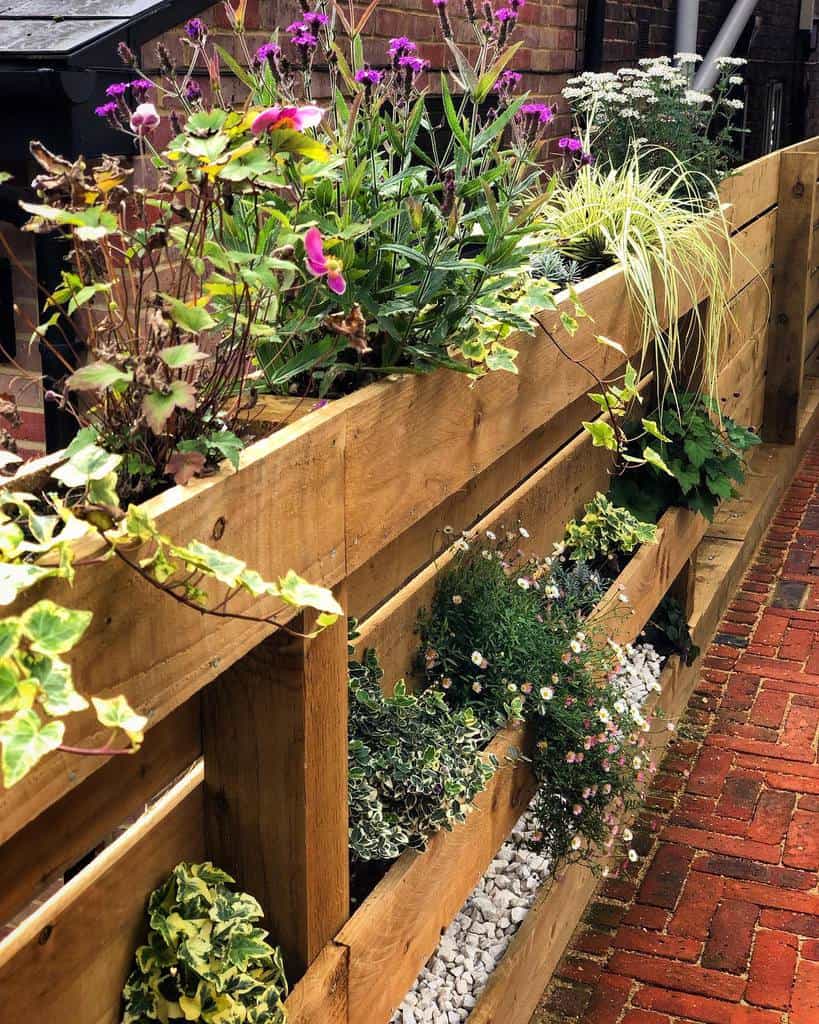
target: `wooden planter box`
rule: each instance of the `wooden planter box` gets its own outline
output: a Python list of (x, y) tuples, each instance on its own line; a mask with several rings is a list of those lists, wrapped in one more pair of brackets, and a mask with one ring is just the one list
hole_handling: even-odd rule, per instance
[[(213, 858), (229, 869), (264, 905), (273, 936), (284, 948), (291, 978), (304, 975), (288, 1001), (292, 1021), (377, 1023), (388, 1018), (531, 796), (532, 782), (523, 763), (505, 761), (466, 824), (433, 839), (424, 855), (404, 855), (349, 921), (346, 800), (346, 639), (342, 623), (312, 643), (285, 640), (264, 625), (211, 619), (173, 604), (115, 561), (78, 573), (74, 590), (51, 582), (38, 593), (94, 612), (93, 625), (72, 659), (79, 687), (90, 696), (123, 692), (151, 721), (141, 754), (107, 761), (58, 755), (46, 759), (16, 788), (0, 794), (0, 909), (9, 917), (23, 908), (38, 885), (52, 882), (122, 822), (141, 816), (0, 944), (0, 1024), (27, 1019), (55, 1024), (114, 1024), (119, 1018), (119, 993), (143, 926), (146, 896), (178, 861)], [(240, 469), (167, 491), (147, 504), (164, 532), (181, 541), (196, 537), (242, 558), (269, 578), (291, 569), (332, 588), (361, 623), (362, 645), (377, 646), (388, 680), (407, 670), (417, 612), (432, 597), (436, 575), (450, 558), (444, 526), (460, 529), (523, 521), (535, 550), (546, 550), (585, 502), (607, 486), (609, 456), (577, 428), (595, 412), (585, 395), (593, 381), (540, 334), (520, 341), (519, 376), (495, 374), (471, 386), (457, 375), (442, 373), (379, 383), (307, 415), (243, 452)], [(774, 260), (781, 159), (777, 153), (728, 181), (723, 193), (736, 229), (733, 292), (735, 326), (726, 335), (719, 389), (725, 409), (758, 426), (762, 417), (768, 312), (764, 297)], [(612, 593), (601, 604), (608, 631), (622, 641), (635, 637), (667, 587), (685, 570), (707, 524), (674, 510), (664, 518), (660, 544), (639, 552), (620, 580), (632, 600), (628, 615)], [(623, 355), (593, 340), (598, 333), (617, 339), (631, 358), (640, 350), (621, 272), (614, 267), (577, 289), (590, 317), (563, 347), (602, 377), (616, 374)], [(96, 723), (84, 713), (71, 722), (67, 743), (93, 744)], [(492, 744), (499, 755), (525, 742), (520, 732), (506, 730)], [(692, 302), (709, 295), (706, 281)]]

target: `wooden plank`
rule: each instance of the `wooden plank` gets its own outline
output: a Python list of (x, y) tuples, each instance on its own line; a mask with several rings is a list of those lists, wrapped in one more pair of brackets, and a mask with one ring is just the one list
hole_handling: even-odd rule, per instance
[[(514, 528), (521, 523), (531, 534), (526, 546), (533, 551), (549, 551), (553, 543), (562, 538), (567, 521), (582, 511), (583, 505), (599, 491), (607, 490), (611, 455), (605, 449), (593, 447), (590, 436), (585, 432), (574, 439), (479, 522), (474, 532), (478, 535), (487, 529)], [(419, 612), (432, 602), (439, 574), (450, 565), (456, 554), (456, 548), (452, 545), (361, 625), (356, 650), (359, 655), (367, 648), (376, 648), (382, 663), (384, 687), (390, 692), (396, 679), (409, 675), (417, 645), (416, 627)]]
[(812, 153), (783, 153), (781, 159), (780, 189), (776, 238), (772, 318), (769, 335), (769, 354), (765, 399), (763, 433), (766, 440), (775, 443), (793, 443), (796, 438), (798, 413), (805, 353), (808, 278), (811, 262), (812, 234), (816, 208), (815, 200), (819, 155)]
[(760, 335), (767, 335), (767, 329), (770, 317), (771, 299), (772, 272), (770, 269), (766, 275), (756, 277), (744, 288), (733, 297), (729, 304), (729, 313), (718, 359), (720, 373), (748, 341)]
[(732, 237), (731, 285), (729, 291), (729, 302), (756, 278), (766, 276), (774, 263), (776, 235), (779, 213), (779, 209), (773, 209), (756, 220)]
[[(620, 574), (589, 617), (590, 630), (597, 627), (609, 638), (621, 644), (630, 643), (639, 633), (699, 543), (707, 528), (707, 522), (702, 516), (680, 508), (671, 508), (663, 515), (658, 524), (658, 539), (656, 544), (642, 546)], [(625, 595), (627, 603), (622, 600)]]
[(401, 1001), (423, 965), (437, 945), (441, 932), (455, 915), (534, 794), (534, 783), (527, 763), (513, 756), (527, 744), (521, 727), (511, 727), (502, 731), (491, 743), (488, 751), (498, 757), (499, 767), (486, 790), (477, 797), (474, 809), (464, 823), (456, 826), (452, 832), (440, 832), (431, 838), (426, 852), (406, 851), (336, 936), (337, 943), (349, 948), (349, 1024), (384, 1024)]
[(128, 830), (41, 907), (0, 944), (0, 1024), (47, 1024), (117, 1024), (121, 1019), (121, 991), (133, 961), (134, 951), (146, 933), (145, 909), (148, 895), (181, 860), (198, 861), (204, 858), (202, 770), (201, 763)]
[(719, 185), (719, 195), (721, 202), (732, 206), (732, 219), (736, 228), (740, 228), (776, 204), (778, 200), (779, 166), (781, 154), (777, 151), (744, 165)]
[(293, 989), (286, 1002), (287, 1024), (347, 1024), (347, 985), (349, 952), (346, 948), (330, 942), (311, 965), (306, 974)]
[[(206, 829), (209, 857), (230, 872), (244, 889), (253, 893), (265, 909), (267, 925), (282, 948), (288, 975), (300, 976), (347, 919), (349, 911), (349, 872), (347, 758), (348, 657), (346, 616), (313, 640), (278, 634), (266, 640), (203, 693), (203, 710), (206, 793)], [(312, 630), (315, 616), (306, 613), (295, 620), (300, 633)]]
[(350, 614), (360, 621), (391, 596), (415, 574), (444, 552), (451, 545), (452, 535), (471, 528), (533, 472), (537, 470), (577, 433), (582, 420), (594, 418), (599, 409), (585, 395), (530, 434), (526, 439), (475, 477), (362, 564), (348, 579)]
[[(166, 534), (181, 541), (197, 538), (243, 559), (267, 578), (275, 578), (291, 567), (314, 583), (334, 584), (345, 576), (343, 500), (344, 415), (333, 408), (321, 409), (242, 453), (241, 470), (195, 481), (185, 488), (175, 487), (145, 504)], [(26, 602), (44, 594), (71, 607), (96, 611), (87, 634), (70, 657), (77, 686), (85, 695), (108, 696), (123, 692), (135, 708), (148, 716), (152, 727), (273, 631), (268, 626), (254, 622), (216, 619), (174, 603), (116, 559), (78, 572), (73, 586), (52, 583), (26, 595)], [(105, 764), (103, 759), (55, 753), (50, 755), (13, 789), (0, 792), (0, 843)], [(95, 746), (108, 739), (91, 712), (80, 712), (67, 719), (66, 744)], [(253, 603), (254, 614), (267, 615), (278, 609), (271, 598)], [(247, 611), (250, 602), (239, 598), (233, 608)], [(100, 549), (91, 543), (79, 550), (86, 555)], [(98, 671), (104, 657), (105, 672)]]
[(761, 427), (764, 407), (766, 370), (768, 343), (767, 332), (762, 331), (751, 338), (720, 373), (718, 379), (718, 393), (722, 412), (743, 425), (752, 427), (757, 430)]
[(185, 771), (201, 754), (201, 728), (198, 698), (181, 706), (147, 734), (144, 745), (135, 756), (113, 758), (100, 770), (0, 846), (0, 921), (7, 921), (24, 908), (39, 891), (58, 877), (132, 816), (143, 811), (146, 804)]

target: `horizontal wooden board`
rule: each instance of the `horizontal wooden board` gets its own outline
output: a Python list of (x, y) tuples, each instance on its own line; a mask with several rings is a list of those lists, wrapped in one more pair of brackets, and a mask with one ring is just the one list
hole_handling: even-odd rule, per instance
[(131, 966), (135, 950), (147, 931), (145, 912), (148, 895), (181, 860), (199, 861), (204, 858), (202, 770), (201, 765), (178, 783), (149, 811), (0, 944), (0, 1024), (117, 1024), (121, 1019), (121, 991)]
[(467, 820), (450, 832), (441, 832), (432, 837), (424, 854), (409, 851), (403, 854), (336, 937), (336, 942), (349, 949), (349, 1024), (385, 1024), (438, 942), (442, 930), (447, 927), (528, 804), (535, 790), (528, 764), (513, 755), (526, 745), (522, 728), (510, 726), (494, 739), (488, 750), (498, 758), (499, 767), (486, 790), (479, 795)]
[(141, 813), (147, 804), (180, 775), (201, 755), (202, 745), (198, 699), (187, 702), (157, 725), (139, 752), (133, 756), (111, 758), (99, 771), (75, 788), (0, 846), (0, 922), (6, 921), (23, 909), (39, 891), (93, 849), (133, 815)]
[[(196, 538), (244, 559), (267, 578), (276, 578), (291, 567), (315, 583), (333, 584), (345, 577), (343, 499), (344, 418), (324, 408), (243, 452), (241, 470), (193, 482), (186, 488), (175, 487), (145, 504), (166, 534), (181, 542)], [(77, 572), (74, 586), (53, 583), (26, 594), (26, 603), (43, 593), (61, 603), (96, 613), (86, 635), (70, 656), (77, 686), (85, 695), (106, 696), (122, 693), (154, 725), (273, 631), (269, 626), (253, 622), (216, 619), (177, 604), (116, 559)], [(53, 753), (11, 790), (0, 790), (0, 843), (102, 766), (105, 759)], [(90, 710), (69, 716), (65, 743), (82, 746), (97, 746), (108, 738)], [(270, 598), (253, 604), (253, 614), (269, 614), (277, 609)], [(247, 611), (248, 601), (239, 599), (234, 607)]]
[(720, 184), (719, 195), (722, 202), (731, 206), (731, 218), (735, 230), (740, 228), (777, 204), (778, 196), (780, 155), (778, 151), (744, 165)]
[[(478, 538), (486, 530), (515, 529), (522, 524), (531, 535), (524, 543), (526, 550), (544, 554), (563, 536), (566, 522), (582, 511), (583, 505), (599, 491), (607, 491), (611, 454), (604, 449), (593, 447), (590, 436), (585, 432), (574, 439), (478, 523), (473, 534)], [(361, 625), (356, 648), (359, 654), (366, 648), (374, 648), (378, 653), (384, 669), (384, 684), (389, 692), (396, 680), (409, 674), (417, 644), (416, 628), (419, 612), (430, 605), (434, 595), (438, 577), (453, 561), (457, 549), (450, 547)]]
[(589, 617), (590, 628), (596, 628), (609, 638), (621, 644), (630, 643), (639, 633), (704, 536), (708, 523), (702, 516), (680, 508), (671, 508), (663, 515), (658, 524), (657, 543), (642, 545)]

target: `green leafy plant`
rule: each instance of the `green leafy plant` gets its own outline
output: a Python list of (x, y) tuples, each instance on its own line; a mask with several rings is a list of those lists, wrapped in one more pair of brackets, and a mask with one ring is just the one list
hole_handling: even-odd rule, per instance
[(690, 84), (693, 69), (702, 60), (696, 54), (677, 54), (674, 65), (668, 57), (647, 58), (639, 62), (639, 66), (622, 68), (616, 72), (586, 72), (569, 80), (563, 94), (590, 141), (598, 161), (609, 167), (619, 168), (628, 160), (637, 139), (647, 145), (646, 168), (672, 165), (679, 160), (695, 176), (698, 189), (712, 195), (715, 186), (728, 173), (738, 160), (738, 139), (743, 130), (736, 123), (736, 115), (744, 104), (730, 94), (744, 83), (740, 72), (746, 61), (730, 57), (719, 62), (720, 75), (715, 86), (708, 94), (693, 90)]
[[(87, 435), (78, 437), (66, 452), (66, 459), (53, 471), (53, 491), (48, 484), (38, 495), (0, 486), (0, 605), (17, 604), (17, 613), (0, 618), (0, 762), (5, 787), (16, 785), (44, 756), (55, 750), (84, 755), (111, 756), (132, 753), (140, 747), (147, 719), (133, 710), (123, 696), (91, 698), (99, 724), (113, 732), (110, 741), (94, 749), (64, 745), (65, 717), (88, 708), (90, 702), (77, 691), (70, 663), (63, 659), (82, 639), (92, 619), (92, 612), (67, 608), (45, 598), (25, 606), (21, 597), (32, 587), (52, 577), (73, 583), (76, 571), (89, 571), (74, 549), (79, 538), (95, 536), (104, 542), (103, 553), (90, 559), (117, 557), (126, 563), (147, 582), (179, 602), (204, 613), (275, 623), (274, 616), (260, 617), (226, 607), (238, 594), (274, 598), (291, 607), (312, 607), (318, 611), (316, 630), (332, 625), (342, 610), (328, 589), (310, 584), (291, 570), (275, 583), (266, 581), (242, 561), (194, 539), (182, 546), (161, 533), (152, 519), (138, 505), (121, 510), (116, 490), (117, 468), (123, 456), (104, 451)], [(128, 737), (128, 748), (113, 743), (119, 733)], [(20, 460), (6, 452), (3, 462), (7, 467)]]
[(620, 556), (629, 555), (642, 544), (656, 543), (656, 526), (650, 522), (641, 521), (627, 508), (615, 504), (599, 491), (593, 500), (586, 504), (584, 516), (579, 520), (572, 520), (567, 524), (564, 543), (566, 551), (573, 560), (592, 564), (618, 568)]
[(526, 720), (534, 740), (532, 766), (539, 786), (533, 809), (536, 820), (535, 844), (555, 860), (592, 860), (596, 850), (613, 846), (617, 811), (636, 803), (641, 783), (652, 771), (643, 736), (650, 727), (639, 706), (628, 700), (614, 678), (618, 654), (597, 627), (583, 621), (590, 597), (604, 589), (592, 570), (556, 560), (519, 557), (510, 552), (520, 541), (515, 535), (510, 543), (477, 536), (442, 576), (431, 607), (421, 620), (422, 654), (428, 683), (444, 693), (454, 707), (472, 707), (479, 718), (494, 726), (511, 717)]
[(255, 924), (264, 914), (254, 897), (232, 890), (233, 878), (208, 862), (201, 864), (178, 864), (164, 884), (152, 893), (148, 902), (149, 935), (147, 943), (137, 949), (134, 968), (124, 988), (124, 1024), (147, 1024), (151, 1021), (199, 1021), (205, 1024), (285, 1024), (287, 986), (280, 951), (266, 941), (268, 933)]
[[(612, 490), (614, 499), (648, 521), (656, 522), (664, 510), (672, 506), (687, 507), (711, 520), (719, 503), (737, 495), (736, 486), (744, 481), (744, 456), (749, 449), (761, 442), (758, 436), (726, 416), (720, 416), (716, 405), (707, 396), (686, 392), (666, 404), (659, 414), (659, 427), (664, 439), (659, 441), (658, 449), (664, 468), (649, 464), (642, 464), (616, 478)], [(625, 431), (630, 437), (639, 431), (633, 424)]]
[(431, 835), (465, 820), (476, 795), (484, 789), (497, 764), (479, 751), (487, 737), (471, 709), (451, 710), (440, 691), (431, 689), (418, 694), (408, 693), (403, 681), (398, 682), (391, 697), (383, 694), (380, 683), (383, 674), (374, 651), (366, 651), (363, 662), (350, 662), (349, 773), (350, 816), (350, 847), (354, 857), (361, 861), (394, 859), (407, 848), (423, 849)]
[[(649, 169), (637, 147), (622, 165), (608, 170), (593, 164), (580, 167), (573, 180), (558, 177), (546, 213), (549, 222), (546, 234), (550, 246), (579, 263), (617, 263), (622, 267), (627, 294), (640, 335), (642, 352), (641, 373), (648, 355), (654, 355), (661, 395), (669, 388), (674, 391), (690, 365), (701, 364), (707, 392), (715, 396), (719, 349), (725, 328), (731, 263), (730, 244), (725, 218), (709, 199), (701, 198), (682, 164)], [(703, 309), (699, 302), (707, 290), (710, 300)], [(681, 317), (691, 307), (690, 316)]]
[(653, 614), (644, 631), (646, 640), (659, 650), (667, 648), (673, 653), (678, 653), (686, 665), (692, 666), (700, 654), (700, 649), (693, 641), (687, 619), (683, 608), (678, 599), (672, 594), (667, 594)]

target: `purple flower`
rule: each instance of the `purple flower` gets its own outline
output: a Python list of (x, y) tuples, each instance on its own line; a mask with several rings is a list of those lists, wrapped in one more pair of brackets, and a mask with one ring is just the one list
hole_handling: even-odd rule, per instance
[(279, 46), (271, 41), (258, 47), (255, 54), (255, 62), (259, 65), (269, 62), (280, 56), (281, 51)]
[(537, 120), (541, 124), (549, 124), (554, 118), (554, 112), (552, 107), (546, 104), (538, 103), (526, 103), (521, 106), (519, 113), (523, 116), (530, 117)]
[(154, 87), (153, 83), (146, 79), (136, 79), (130, 83), (130, 88), (132, 93), (137, 100), (137, 102), (141, 102), (145, 97)]
[(199, 18), (192, 18), (184, 25), (184, 30), (189, 39), (194, 42), (199, 42), (203, 40), (206, 34), (206, 28), (204, 22)]
[(522, 73), (511, 70), (505, 70), (499, 77), (496, 82), (496, 91), (511, 91), (519, 85), (522, 79)]
[(366, 85), (373, 86), (377, 85), (383, 80), (383, 72), (378, 70), (366, 67), (356, 72), (354, 76), (356, 82)]
[(432, 5), (440, 8), (445, 7), (449, 0), (432, 0)]
[(417, 45), (405, 36), (391, 38), (388, 53), (391, 56), (396, 56), (400, 57), (417, 52)]
[(126, 93), (129, 87), (129, 83), (125, 82), (121, 82), (117, 83), (113, 83), (106, 88), (105, 95), (111, 98), (122, 96)]
[(497, 21), (502, 22), (514, 21), (517, 16), (517, 12), (513, 9), (509, 7), (501, 7), (494, 11), (494, 16)]
[(190, 103), (196, 102), (202, 98), (202, 93), (201, 88), (195, 80), (190, 80), (185, 87), (185, 99)]
[(285, 31), (290, 34), (297, 34), (302, 32), (309, 31), (309, 26), (305, 20), (297, 20), (286, 27)]
[(111, 117), (117, 113), (118, 109), (118, 104), (112, 101), (95, 108), (95, 114), (100, 117), (106, 118)]
[(582, 144), (581, 140), (573, 137), (564, 137), (559, 138), (558, 145), (559, 149), (568, 150), (571, 152), (578, 152), (582, 151)]
[(297, 47), (305, 49), (314, 49), (318, 44), (318, 38), (312, 33), (307, 30), (303, 30), (291, 36), (291, 43)]
[(429, 66), (429, 61), (416, 56), (406, 55), (399, 58), (398, 65), (404, 68), (409, 68), (415, 74), (419, 74), (426, 70)]
[(308, 26), (325, 25), (329, 24), (329, 17), (325, 13), (318, 11), (308, 11), (303, 16), (303, 20)]

